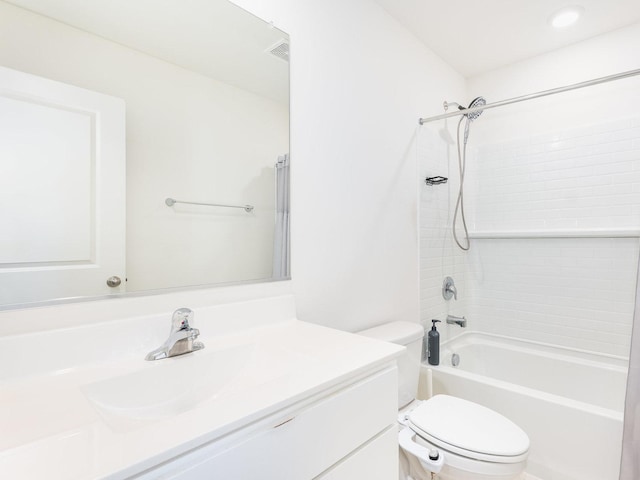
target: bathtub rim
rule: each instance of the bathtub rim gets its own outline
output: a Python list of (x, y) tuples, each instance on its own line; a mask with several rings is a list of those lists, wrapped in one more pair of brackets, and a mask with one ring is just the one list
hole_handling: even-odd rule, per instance
[[(498, 343), (502, 348), (515, 349), (524, 348), (528, 350), (533, 350), (537, 352), (543, 351), (550, 356), (569, 361), (573, 361), (577, 358), (584, 362), (591, 363), (603, 366), (602, 359), (606, 359), (608, 363), (605, 365), (628, 370), (629, 360), (629, 356), (622, 356), (569, 347), (548, 343), (524, 339), (491, 333), (475, 331), (465, 331), (441, 343), (441, 351), (451, 346), (452, 344), (461, 343), (464, 345), (470, 344), (491, 343)], [(483, 337), (487, 340), (482, 341), (477, 341)]]
[[(441, 358), (445, 358), (450, 346), (452, 342), (462, 343), (462, 345), (487, 344), (496, 344), (501, 348), (522, 351), (518, 344), (528, 344), (530, 348), (524, 348), (540, 356), (541, 346), (544, 355), (559, 358), (564, 361), (579, 363), (596, 364), (599, 368), (628, 373), (628, 362), (626, 358), (613, 355), (597, 353), (509, 337), (481, 332), (464, 332), (461, 334), (442, 343)], [(436, 366), (422, 362), (421, 367), (421, 377), (427, 378), (426, 371), (431, 370), (434, 381), (438, 374), (452, 376), (535, 398), (547, 402), (558, 404), (568, 408), (573, 408), (613, 420), (622, 422), (624, 417), (624, 410), (616, 410), (551, 393), (484, 375), (467, 371), (442, 363)], [(613, 363), (613, 365), (594, 360), (597, 358), (604, 358)], [(571, 355), (558, 353), (558, 349), (571, 352)], [(576, 355), (583, 358), (576, 359)]]

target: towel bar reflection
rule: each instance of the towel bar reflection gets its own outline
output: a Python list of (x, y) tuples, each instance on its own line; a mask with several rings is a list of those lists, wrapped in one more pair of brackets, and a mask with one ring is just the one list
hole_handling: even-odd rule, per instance
[(252, 212), (255, 206), (249, 205), (234, 205), (222, 204), (206, 203), (196, 202), (182, 201), (176, 200), (172, 198), (166, 198), (165, 204), (170, 207), (177, 203), (187, 204), (194, 205), (211, 206), (216, 207), (239, 208), (243, 209), (248, 213)]

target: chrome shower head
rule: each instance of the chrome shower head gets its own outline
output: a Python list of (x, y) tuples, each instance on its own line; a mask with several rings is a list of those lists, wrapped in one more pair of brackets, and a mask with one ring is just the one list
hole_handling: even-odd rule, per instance
[[(486, 105), (486, 101), (482, 96), (478, 96), (480, 97), (477, 97), (470, 103), (468, 108), (472, 108)], [(468, 121), (472, 121), (476, 119), (482, 114), (483, 110), (479, 110), (477, 111), (471, 112), (464, 115), (470, 120)]]

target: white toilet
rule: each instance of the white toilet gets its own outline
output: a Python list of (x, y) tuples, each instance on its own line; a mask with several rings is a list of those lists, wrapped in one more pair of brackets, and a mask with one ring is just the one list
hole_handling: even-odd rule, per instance
[(418, 324), (406, 322), (393, 322), (359, 332), (362, 335), (406, 346), (406, 353), (398, 360), (400, 424), (399, 443), (400, 447), (400, 479), (430, 480), (434, 478), (440, 480), (516, 480), (522, 478), (529, 447), (529, 439), (526, 433), (511, 421), (494, 411), (475, 403), (447, 395), (436, 395), (422, 402), (416, 400), (421, 362), (423, 328)]

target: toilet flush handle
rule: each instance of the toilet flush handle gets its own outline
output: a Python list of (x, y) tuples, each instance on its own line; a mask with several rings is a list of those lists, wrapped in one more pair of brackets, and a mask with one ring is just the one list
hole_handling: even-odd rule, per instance
[(444, 464), (444, 455), (440, 452), (436, 450), (430, 450), (419, 444), (414, 441), (415, 432), (408, 427), (404, 427), (399, 434), (399, 446), (409, 454), (414, 455), (425, 469), (436, 474), (440, 472)]

